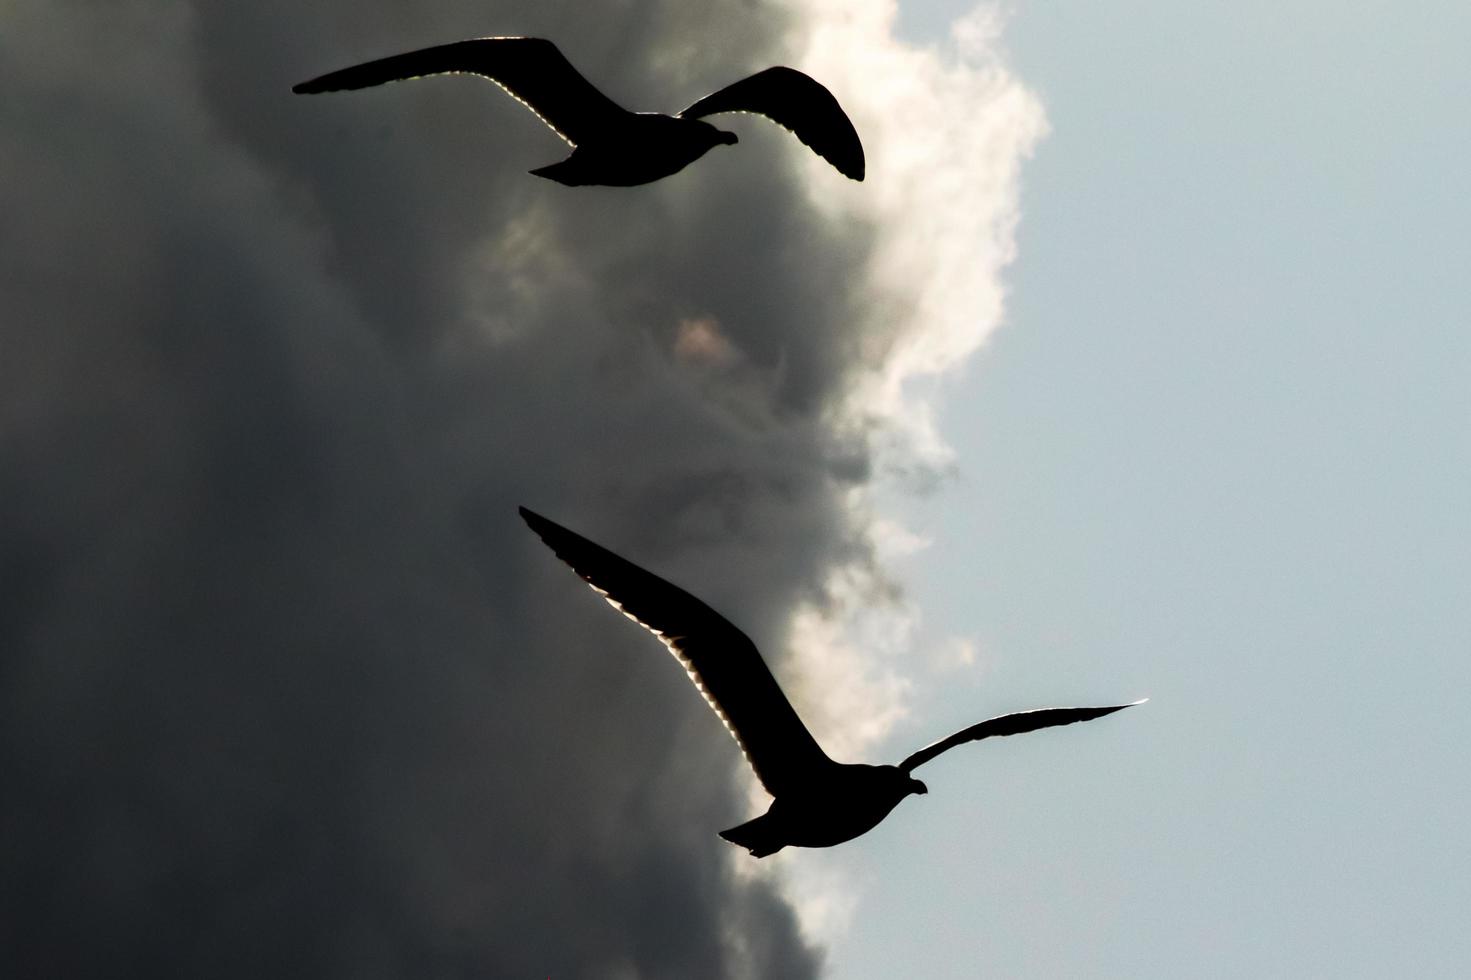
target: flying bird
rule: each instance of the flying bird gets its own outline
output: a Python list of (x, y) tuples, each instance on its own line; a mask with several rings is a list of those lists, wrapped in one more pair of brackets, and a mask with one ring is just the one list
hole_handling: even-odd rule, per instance
[(907, 795), (927, 793), (925, 784), (911, 775), (914, 770), (949, 749), (968, 742), (1094, 719), (1144, 702), (1100, 707), (1055, 707), (1008, 714), (980, 722), (914, 752), (897, 765), (837, 764), (826, 755), (797, 715), (751, 640), (731, 623), (693, 595), (571, 531), (523, 507), (519, 514), (552, 551), (618, 610), (656, 635), (669, 649), (736, 740), (761, 784), (774, 799), (764, 815), (719, 833), (721, 837), (762, 858), (787, 846), (826, 847), (848, 841), (877, 826)]
[(861, 181), (865, 171), (864, 152), (854, 127), (831, 93), (812, 78), (790, 67), (770, 67), (696, 101), (676, 115), (627, 111), (587, 81), (549, 39), (525, 37), (489, 37), (450, 43), (383, 58), (338, 71), (293, 86), (293, 93), (306, 94), (355, 89), (438, 74), (476, 74), (490, 79), (531, 110), (575, 150), (562, 161), (529, 172), (564, 184), (631, 186), (651, 182), (676, 173), (717, 145), (737, 143), (737, 136), (703, 121), (705, 116), (743, 111), (765, 116), (786, 128), (847, 177)]

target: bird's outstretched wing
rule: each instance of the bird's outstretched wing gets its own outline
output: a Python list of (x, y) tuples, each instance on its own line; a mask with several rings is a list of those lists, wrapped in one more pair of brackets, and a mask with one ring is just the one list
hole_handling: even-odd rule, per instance
[(794, 133), (800, 140), (846, 176), (861, 182), (865, 174), (864, 152), (856, 130), (833, 95), (822, 85), (805, 73), (777, 65), (728, 86), (697, 101), (679, 113), (681, 117), (696, 118), (727, 112), (749, 112), (766, 116)]
[(293, 86), (293, 92), (304, 94), (363, 88), (388, 82), (446, 73), (472, 73), (491, 79), (530, 109), (565, 140), (574, 145), (615, 127), (628, 112), (589, 83), (548, 39), (522, 37), (493, 37), (467, 40), (399, 54), (336, 71)]
[(708, 703), (730, 730), (762, 784), (774, 796), (802, 786), (825, 767), (833, 765), (800, 720), (750, 639), (699, 599), (583, 537), (523, 507), (519, 513), (535, 533), (570, 567), (619, 611), (655, 634), (677, 658)]
[(1122, 709), (1144, 703), (1148, 698), (1124, 705), (1101, 707), (1062, 707), (1037, 709), (1004, 715), (980, 722), (916, 751), (899, 764), (900, 769), (910, 772), (944, 752), (959, 745), (989, 737), (1019, 734), (1047, 727), (1070, 724), (1097, 718)]

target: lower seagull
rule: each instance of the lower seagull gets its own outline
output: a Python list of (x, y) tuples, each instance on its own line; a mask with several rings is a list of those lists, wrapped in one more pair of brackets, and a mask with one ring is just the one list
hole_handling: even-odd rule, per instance
[(1144, 702), (1102, 707), (1053, 707), (1013, 713), (985, 720), (920, 749), (896, 765), (837, 764), (826, 755), (797, 715), (750, 638), (696, 597), (562, 526), (522, 507), (519, 514), (552, 551), (618, 610), (657, 636), (681, 663), (707, 702), (727, 727), (773, 802), (764, 815), (719, 833), (760, 859), (787, 846), (828, 847), (856, 838), (876, 826), (908, 795), (927, 793), (925, 784), (911, 775), (913, 770), (951, 748), (968, 742), (1094, 719)]

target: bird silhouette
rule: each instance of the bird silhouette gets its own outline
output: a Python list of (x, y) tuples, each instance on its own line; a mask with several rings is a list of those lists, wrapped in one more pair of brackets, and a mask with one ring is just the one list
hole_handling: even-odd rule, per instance
[(774, 799), (765, 815), (721, 832), (720, 836), (762, 858), (788, 846), (827, 847), (853, 839), (878, 825), (907, 795), (927, 793), (926, 785), (911, 775), (916, 768), (955, 746), (978, 740), (1089, 720), (1144, 702), (1100, 707), (1055, 707), (1008, 714), (980, 722), (914, 752), (897, 765), (837, 764), (826, 755), (797, 715), (749, 637), (696, 597), (562, 526), (522, 507), (519, 514), (552, 551), (618, 610), (656, 635), (682, 664), (704, 698), (733, 735), (761, 784)]
[(464, 73), (480, 75), (494, 81), (534, 113), (575, 149), (567, 159), (529, 172), (568, 185), (632, 186), (651, 182), (678, 172), (717, 145), (737, 143), (737, 136), (703, 121), (703, 117), (732, 111), (764, 115), (787, 129), (846, 176), (862, 181), (866, 169), (862, 146), (851, 122), (828, 90), (808, 75), (787, 67), (770, 67), (694, 102), (675, 116), (627, 111), (587, 81), (549, 39), (524, 37), (492, 37), (461, 41), (391, 56), (333, 72), (293, 86), (293, 92), (305, 94), (354, 89), (437, 74)]

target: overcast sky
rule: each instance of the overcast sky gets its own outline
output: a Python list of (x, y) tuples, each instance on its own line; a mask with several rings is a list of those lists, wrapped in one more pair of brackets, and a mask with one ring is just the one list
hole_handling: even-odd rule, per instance
[[(1467, 13), (1457, 5), (1110, 5), (802, 2), (430, 3), (20, 2), (0, 18), (0, 835), (0, 973), (141, 976), (1456, 976), (1465, 972), (1465, 692), (1471, 625), (1468, 286)], [(517, 520), (525, 503), (701, 594), (754, 637), (824, 746), (842, 759), (887, 761), (989, 714), (1050, 704), (1154, 700), (1122, 716), (948, 754), (883, 826), (845, 847), (752, 860), (715, 835), (762, 807), (734, 745), (666, 654), (583, 587)], [(731, 116), (741, 140), (651, 188), (565, 188), (525, 174), (564, 155), (560, 141), (496, 88), (457, 77), (305, 99), (290, 84), (369, 57), (484, 33), (551, 36), (592, 81), (632, 108), (671, 110), (760, 67), (789, 63), (827, 82), (864, 135), (870, 177), (854, 185), (769, 123)]]
[[(926, 484), (948, 464), (926, 401), (908, 396), (904, 382), (956, 363), (997, 323), (1022, 159), (1041, 134), (1041, 107), (973, 40), (968, 61), (896, 42), (883, 11), (824, 4), (695, 5), (629, 2), (590, 17), (585, 4), (194, 3), (8, 4), (0, 37), (3, 305), (0, 617), (4, 974), (233, 976), (798, 976), (816, 973), (835, 935), (794, 904), (779, 868), (752, 875), (716, 832), (751, 815), (750, 780), (724, 731), (659, 647), (597, 602), (519, 523), (514, 506), (525, 502), (699, 591), (786, 665), (794, 696), (833, 752), (867, 749), (906, 710), (902, 642), (912, 618), (881, 558), (889, 532), (867, 500), (879, 472)], [(823, 78), (849, 109), (869, 145), (869, 183), (851, 184), (770, 124), (737, 118), (741, 143), (652, 188), (570, 190), (524, 173), (566, 153), (558, 139), (495, 87), (453, 77), (341, 96), (297, 98), (291, 83), (371, 56), (490, 32), (551, 36), (591, 79), (631, 107), (673, 110), (760, 67), (789, 62)]]

